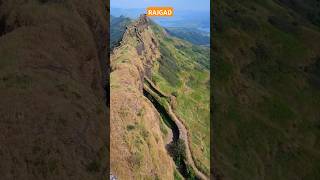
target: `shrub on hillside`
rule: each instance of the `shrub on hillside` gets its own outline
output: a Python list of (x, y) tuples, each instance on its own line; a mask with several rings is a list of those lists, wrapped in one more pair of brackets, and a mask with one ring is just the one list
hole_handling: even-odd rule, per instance
[(175, 163), (178, 167), (182, 165), (186, 158), (186, 154), (185, 149), (186, 148), (184, 140), (180, 139), (176, 140), (178, 141), (174, 141), (169, 145), (168, 150), (171, 156), (172, 156)]

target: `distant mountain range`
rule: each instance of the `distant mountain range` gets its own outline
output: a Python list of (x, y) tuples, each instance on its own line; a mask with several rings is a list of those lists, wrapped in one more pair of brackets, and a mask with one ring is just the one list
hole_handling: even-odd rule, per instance
[(194, 44), (199, 45), (209, 46), (210, 44), (210, 33), (208, 32), (202, 31), (198, 29), (194, 28), (176, 27), (169, 27), (164, 29), (171, 35), (182, 39), (190, 42)]
[[(210, 12), (204, 10), (200, 11), (200, 10), (195, 11), (185, 10), (180, 10), (176, 9), (174, 13), (174, 16), (169, 18), (167, 17), (155, 17), (151, 19), (155, 21), (155, 22), (164, 27), (176, 27), (195, 28), (203, 31), (210, 32)], [(142, 8), (127, 9), (117, 8), (111, 8), (111, 15), (114, 16), (118, 17), (122, 15), (134, 19), (138, 18), (140, 14), (144, 14), (146, 10)]]
[(127, 25), (128, 25), (133, 21), (130, 18), (122, 16), (118, 17), (115, 17), (111, 15), (110, 18), (110, 45), (111, 49), (118, 43), (122, 36), (125, 31)]
[[(200, 30), (196, 28), (178, 27), (167, 27), (163, 29), (170, 35), (187, 41), (195, 45), (210, 46), (210, 33), (205, 31)], [(132, 19), (123, 15), (118, 16), (120, 17), (116, 17), (111, 15), (110, 18), (110, 46), (112, 50), (115, 45), (116, 47), (119, 41), (120, 41), (123, 34), (125, 32), (126, 26), (127, 26), (134, 21)]]

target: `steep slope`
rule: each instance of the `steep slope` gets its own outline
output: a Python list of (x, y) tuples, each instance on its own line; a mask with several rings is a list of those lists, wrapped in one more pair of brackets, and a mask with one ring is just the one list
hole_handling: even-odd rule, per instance
[(132, 20), (129, 18), (122, 16), (117, 17), (113, 16), (110, 16), (110, 46), (112, 50), (119, 42), (122, 38), (123, 35), (125, 31), (127, 26), (131, 23), (132, 23)]
[(294, 0), (269, 0), (251, 1), (247, 0), (241, 1), (226, 0), (217, 2), (215, 14), (216, 18), (215, 31), (213, 38), (214, 82), (214, 114), (213, 118), (214, 126), (214, 160), (217, 179), (311, 179), (319, 179), (320, 159), (320, 132), (319, 125), (320, 113), (319, 68), (320, 47), (319, 43), (320, 37), (320, 32), (318, 24), (319, 1), (313, 0), (308, 1)]
[(121, 179), (144, 179), (148, 178), (155, 179), (173, 179), (174, 169), (174, 164), (167, 152), (165, 148), (165, 144), (162, 138), (160, 127), (161, 120), (160, 115), (149, 100), (143, 96), (143, 91), (144, 77), (151, 67), (150, 65), (159, 57), (158, 43), (154, 37), (153, 33), (149, 26), (149, 19), (142, 15), (139, 19), (128, 27), (119, 46), (115, 48), (111, 56), (111, 74), (110, 78), (111, 98), (111, 119), (110, 123), (111, 133), (111, 149), (111, 172)]
[(84, 0), (57, 1), (31, 0), (1, 0), (0, 5), (0, 130), (0, 169), (1, 179), (87, 179), (99, 179), (108, 178), (107, 169), (107, 116), (107, 108), (104, 98), (104, 87), (106, 77), (107, 29), (106, 5), (105, 1), (99, 0), (88, 1)]
[(198, 169), (207, 175), (209, 175), (210, 165), (210, 114), (209, 110), (210, 104), (210, 73), (209, 48), (198, 46), (187, 42), (169, 35), (164, 29), (154, 23), (152, 26), (160, 45), (159, 46), (161, 57), (153, 65), (151, 76), (151, 78), (155, 85), (162, 91), (171, 97), (170, 103), (172, 106), (175, 113), (183, 123), (189, 132), (190, 146), (193, 158)]
[(165, 94), (160, 90), (147, 78), (145, 78), (146, 84), (144, 87), (144, 93), (161, 113), (163, 116), (164, 114), (168, 117), (163, 117), (169, 126), (172, 130), (173, 134), (172, 141), (166, 144), (167, 149), (173, 158), (177, 167), (182, 175), (187, 179), (194, 179), (196, 178), (204, 180), (209, 179), (204, 173), (202, 173), (196, 165), (193, 156), (191, 152), (190, 143), (190, 134), (187, 129), (183, 122), (185, 121), (178, 117), (174, 111), (172, 103), (170, 105), (171, 97)]
[[(193, 45), (185, 41), (173, 37), (167, 34), (163, 28), (152, 22), (146, 17), (142, 16), (138, 21), (128, 27), (121, 42), (119, 47), (116, 47), (111, 58), (112, 65), (111, 82), (111, 129), (118, 129), (111, 133), (112, 140), (115, 136), (117, 141), (112, 143), (111, 147), (117, 146), (111, 156), (119, 156), (124, 154), (116, 151), (125, 147), (120, 148), (117, 144), (121, 141), (131, 144), (142, 136), (133, 131), (133, 129), (140, 129), (135, 127), (144, 126), (148, 130), (152, 129), (159, 131), (155, 137), (163, 138), (163, 142), (161, 141), (157, 144), (153, 144), (148, 147), (160, 146), (160, 150), (165, 147), (164, 151), (167, 158), (172, 162), (171, 157), (176, 162), (173, 168), (175, 176), (179, 176), (176, 167), (184, 177), (193, 179), (196, 176), (201, 179), (208, 179), (210, 151), (209, 146), (209, 87), (208, 83), (209, 79), (209, 49)], [(125, 161), (138, 153), (146, 154), (145, 152), (151, 150), (141, 148), (139, 144), (134, 144), (128, 150), (124, 163), (129, 163)], [(127, 168), (119, 172), (122, 165), (118, 164), (118, 158), (114, 158), (113, 163), (116, 168), (112, 168), (112, 171), (117, 171), (122, 175), (126, 175), (131, 178), (134, 173), (128, 174)], [(154, 127), (148, 125), (150, 118), (146, 120), (144, 116), (139, 115), (141, 110), (138, 109), (146, 103), (151, 107), (143, 108), (143, 114), (149, 114), (153, 117), (152, 121)], [(145, 167), (138, 166), (133, 168), (143, 172)], [(140, 144), (144, 145), (144, 141), (150, 144), (150, 138), (144, 139)], [(140, 157), (142, 162), (147, 161), (150, 157)], [(134, 94), (135, 100), (133, 104), (130, 100)], [(158, 166), (159, 161), (154, 161), (153, 166)], [(159, 116), (154, 118), (154, 112)], [(150, 172), (150, 164), (146, 164), (149, 168)], [(144, 94), (150, 101), (146, 100)], [(151, 131), (151, 135), (156, 134)], [(141, 177), (141, 172), (137, 173)], [(193, 109), (196, 105), (197, 109)], [(126, 137), (119, 139), (122, 136)], [(199, 142), (199, 135), (201, 139)]]

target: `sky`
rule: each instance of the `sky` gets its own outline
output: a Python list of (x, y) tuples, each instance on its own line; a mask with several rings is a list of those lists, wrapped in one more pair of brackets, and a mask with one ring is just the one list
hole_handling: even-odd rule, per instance
[(170, 6), (176, 9), (187, 10), (210, 10), (210, 0), (110, 0), (110, 4), (112, 8), (121, 8), (125, 9), (138, 8), (145, 8), (151, 6)]

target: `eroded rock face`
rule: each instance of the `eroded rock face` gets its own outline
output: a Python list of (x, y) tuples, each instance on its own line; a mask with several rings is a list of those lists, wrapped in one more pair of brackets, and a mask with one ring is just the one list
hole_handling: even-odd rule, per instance
[(160, 121), (160, 115), (150, 102), (143, 96), (143, 86), (144, 78), (149, 67), (159, 57), (158, 44), (154, 39), (154, 35), (149, 25), (149, 19), (142, 15), (141, 18), (127, 28), (120, 46), (115, 48), (111, 56), (111, 73), (110, 84), (111, 90), (110, 111), (111, 117), (110, 121), (111, 137), (110, 151), (111, 163), (111, 169), (112, 173), (121, 179), (142, 179), (146, 178), (157, 179), (173, 179), (173, 173), (174, 165), (165, 148), (159, 125)]
[(106, 5), (105, 1), (99, 0), (44, 1), (4, 0), (0, 2), (0, 91), (0, 169), (1, 179), (87, 179), (99, 179), (108, 178), (107, 167), (107, 117), (108, 112), (104, 96), (104, 85), (107, 72), (106, 67), (107, 28)]

